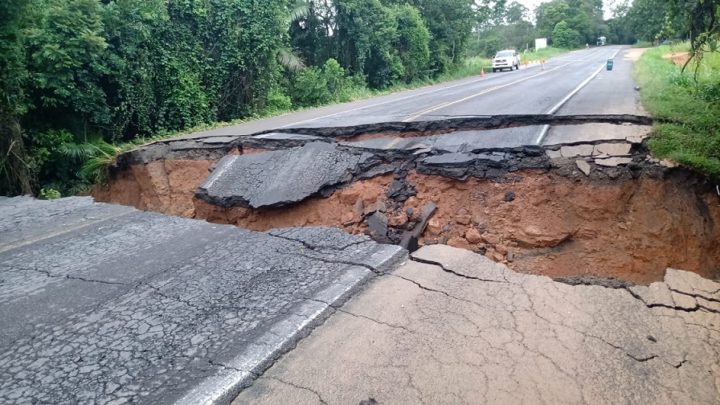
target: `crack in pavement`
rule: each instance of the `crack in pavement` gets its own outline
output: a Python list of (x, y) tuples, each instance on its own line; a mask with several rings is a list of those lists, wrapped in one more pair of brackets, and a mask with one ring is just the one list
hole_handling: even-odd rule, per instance
[(715, 299), (710, 299), (702, 295), (696, 294), (691, 294), (676, 290), (671, 288), (665, 284), (669, 291), (694, 298), (695, 302), (694, 307), (690, 308), (668, 305), (660, 303), (649, 303), (646, 301), (639, 295), (634, 292), (629, 288), (622, 288), (630, 294), (634, 298), (640, 301), (649, 308), (662, 308), (689, 313), (692, 313), (701, 311), (720, 314), (720, 311), (708, 307), (703, 305), (697, 301), (697, 298), (703, 299), (708, 301), (720, 303), (720, 301)]
[[(674, 292), (683, 295), (695, 298), (695, 299), (700, 298), (709, 301), (713, 302), (720, 303), (720, 299), (718, 299), (710, 297), (696, 293), (691, 293), (674, 289), (668, 285), (668, 289), (672, 292)], [(712, 312), (716, 312), (718, 311), (714, 311)]]
[(407, 122), (397, 121), (334, 127), (298, 127), (278, 128), (257, 132), (249, 136), (254, 136), (272, 133), (284, 133), (330, 137), (358, 136), (366, 133), (381, 132), (406, 132), (452, 130), (483, 130), (543, 125), (570, 125), (598, 123), (651, 125), (655, 122), (668, 122), (646, 116), (629, 114), (567, 115), (541, 114), (499, 114), (495, 115), (468, 115), (449, 119), (435, 120), (411, 121)]
[(343, 313), (354, 317), (367, 320), (377, 324), (386, 326), (395, 329), (400, 329), (406, 332), (414, 334), (418, 334), (418, 332), (407, 328), (403, 326), (389, 323), (372, 318), (361, 314), (357, 314), (342, 308), (343, 304), (339, 305), (334, 305), (318, 299), (314, 298), (307, 298), (307, 300), (312, 301), (318, 302), (326, 305), (332, 309), (337, 312)]
[(262, 376), (258, 379), (265, 379), (274, 380), (294, 388), (309, 392), (315, 395), (321, 404), (326, 405), (328, 404), (323, 398), (317, 391), (307, 387), (301, 386), (297, 384), (290, 382), (284, 380), (278, 377), (272, 376)]
[(328, 249), (337, 251), (341, 252), (345, 250), (350, 247), (359, 245), (365, 243), (372, 243), (372, 240), (360, 240), (342, 246), (324, 245), (314, 245), (309, 242), (308, 241), (279, 234), (271, 230), (267, 234), (271, 236), (289, 241), (296, 242), (301, 244), (305, 247), (313, 251), (318, 251), (322, 249)]
[(504, 281), (480, 278), (480, 277), (471, 276), (457, 272), (444, 266), (442, 263), (435, 261), (425, 259), (421, 259), (411, 255), (410, 260), (425, 264), (434, 265), (446, 272), (466, 279), (475, 280), (483, 282), (500, 283), (510, 283), (507, 279), (503, 273), (502, 275)]
[(79, 276), (75, 276), (67, 274), (54, 274), (49, 271), (36, 268), (32, 268), (19, 266), (14, 266), (15, 269), (23, 271), (30, 271), (39, 273), (44, 275), (50, 278), (57, 279), (63, 279), (93, 283), (108, 285), (115, 285), (132, 286), (132, 284), (94, 279)]

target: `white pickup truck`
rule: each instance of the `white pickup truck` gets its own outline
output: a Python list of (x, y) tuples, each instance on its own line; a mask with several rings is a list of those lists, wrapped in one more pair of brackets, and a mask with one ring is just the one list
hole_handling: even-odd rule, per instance
[(518, 53), (514, 50), (502, 50), (497, 53), (493, 59), (492, 64), (492, 71), (495, 72), (499, 70), (509, 69), (511, 70), (515, 69), (519, 69), (520, 63)]

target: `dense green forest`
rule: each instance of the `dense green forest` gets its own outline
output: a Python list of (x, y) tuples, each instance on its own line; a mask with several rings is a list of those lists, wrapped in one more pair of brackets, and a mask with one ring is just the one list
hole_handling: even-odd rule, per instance
[(459, 68), (466, 56), (489, 55), (507, 46), (523, 49), (537, 36), (547, 36), (557, 46), (571, 48), (591, 43), (601, 34), (618, 42), (686, 36), (692, 29), (687, 17), (702, 0), (636, 0), (632, 6), (619, 7), (613, 20), (602, 21), (602, 0), (552, 0), (535, 9), (535, 23), (531, 22), (530, 11), (516, 2), (459, 0), (1, 0), (0, 5), (0, 194), (79, 192), (97, 180), (97, 168), (117, 153), (114, 145), (152, 135), (186, 129), (200, 125), (349, 100), (360, 89), (382, 89), (430, 80)]

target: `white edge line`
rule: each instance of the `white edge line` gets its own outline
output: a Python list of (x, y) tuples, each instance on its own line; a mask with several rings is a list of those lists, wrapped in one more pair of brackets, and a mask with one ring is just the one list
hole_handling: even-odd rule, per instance
[[(603, 64), (592, 74), (582, 82), (573, 90), (568, 94), (558, 103), (549, 110), (548, 110), (547, 114), (550, 115), (554, 114), (565, 104), (583, 88), (601, 72), (605, 65)], [(545, 124), (542, 128), (538, 137), (536, 140), (536, 145), (540, 145), (543, 141), (549, 131), (550, 125)], [(619, 48), (609, 59), (613, 59), (619, 52), (623, 48)]]
[(547, 124), (543, 126), (538, 137), (536, 141), (536, 145), (540, 145), (549, 131), (550, 125)]
[(200, 188), (207, 190), (222, 176), (235, 161), (239, 157), (236, 155), (229, 155), (233, 157), (228, 158), (230, 159), (222, 158), (226, 160), (223, 163), (221, 159), (222, 165), (215, 170), (203, 184), (201, 184)]
[(424, 110), (409, 117), (403, 120), (403, 122), (408, 122), (423, 115), (463, 102), (473, 98), (478, 97), (503, 88), (526, 81), (539, 76), (567, 66), (575, 62), (570, 62), (542, 72), (508, 83), (490, 88), (464, 98), (432, 107), (432, 108)]
[[(425, 92), (420, 92), (408, 95), (404, 97), (384, 101), (379, 103), (361, 106), (347, 110), (345, 110), (330, 114), (305, 120), (294, 122), (277, 128), (279, 129), (286, 128), (318, 120), (331, 117), (342, 114), (375, 107), (416, 97), (435, 93), (436, 92), (450, 89), (461, 86), (473, 84), (485, 79), (479, 78), (479, 79), (467, 81), (453, 85), (430, 90)], [(422, 90), (420, 89), (407, 90), (409, 91)], [(394, 94), (392, 93), (386, 96), (391, 96)]]
[[(436, 92), (450, 89), (461, 86), (473, 84), (486, 79), (482, 78), (478, 78), (478, 79), (460, 83), (449, 86), (431, 90), (424, 92), (420, 92), (403, 97), (365, 106), (361, 106), (347, 110), (345, 110), (330, 114), (305, 120), (295, 122), (284, 125), (277, 128), (278, 129), (288, 128), (294, 126), (310, 122), (335, 116), (368, 108), (371, 108), (416, 97), (435, 93)], [(549, 58), (551, 59), (561, 61), (562, 59)], [(413, 118), (406, 118), (406, 120), (415, 119)], [(547, 72), (554, 70), (553, 68)], [(569, 63), (575, 63), (574, 61)], [(539, 65), (533, 65), (538, 67)], [(408, 91), (414, 91), (413, 89)], [(404, 119), (403, 122), (407, 122)], [(391, 94), (387, 96), (393, 95)]]

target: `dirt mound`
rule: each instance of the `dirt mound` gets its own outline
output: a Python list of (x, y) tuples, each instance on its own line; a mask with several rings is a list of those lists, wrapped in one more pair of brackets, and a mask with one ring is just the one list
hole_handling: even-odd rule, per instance
[(690, 56), (689, 52), (683, 52), (681, 53), (675, 53), (667, 54), (663, 55), (663, 58), (666, 59), (670, 60), (673, 64), (680, 66), (684, 66), (690, 58)]

